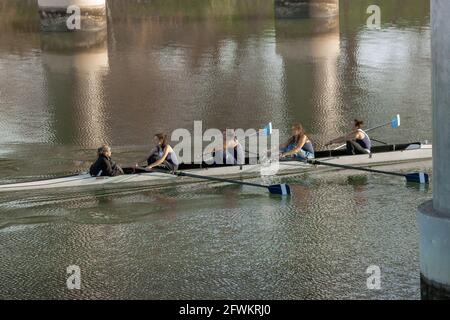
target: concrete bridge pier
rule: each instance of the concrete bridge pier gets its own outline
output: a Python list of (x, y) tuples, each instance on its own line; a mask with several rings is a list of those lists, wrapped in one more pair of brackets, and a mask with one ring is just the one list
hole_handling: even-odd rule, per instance
[[(78, 31), (98, 31), (106, 28), (107, 24), (106, 5), (106, 0), (38, 0), (39, 12), (41, 23), (41, 27), (42, 31), (53, 32)], [(79, 28), (74, 26), (76, 21), (75, 19), (79, 19)]]
[(288, 18), (327, 18), (335, 16), (339, 14), (339, 0), (275, 0), (275, 17), (279, 19)]
[(450, 29), (450, 0), (431, 0), (432, 50), (433, 123), (433, 200), (425, 203), (419, 207), (418, 222), (420, 233), (420, 257), (421, 279), (421, 291), (422, 299), (450, 299), (450, 167), (449, 162), (450, 154), (450, 39), (447, 34)]

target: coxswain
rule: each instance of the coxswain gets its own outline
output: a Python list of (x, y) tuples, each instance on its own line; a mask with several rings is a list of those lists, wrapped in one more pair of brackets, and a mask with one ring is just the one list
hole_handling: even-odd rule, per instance
[(95, 177), (104, 176), (108, 176), (112, 177), (124, 174), (122, 168), (114, 163), (111, 158), (112, 153), (110, 146), (105, 144), (98, 148), (97, 151), (98, 158), (95, 163), (94, 162), (90, 168), (90, 175)]

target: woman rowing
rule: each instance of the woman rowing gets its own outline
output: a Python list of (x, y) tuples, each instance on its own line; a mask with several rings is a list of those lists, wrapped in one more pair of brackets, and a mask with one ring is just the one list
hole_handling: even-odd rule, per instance
[(367, 133), (362, 129), (364, 123), (362, 120), (354, 119), (354, 126), (353, 130), (348, 134), (330, 141), (327, 145), (338, 143), (346, 143), (347, 154), (351, 155), (360, 154), (371, 154), (371, 144), (372, 146), (371, 140)]
[(146, 171), (150, 171), (156, 168), (165, 170), (173, 172), (178, 169), (179, 162), (176, 154), (168, 142), (167, 135), (160, 133), (154, 136), (154, 142), (156, 145), (149, 156), (147, 160), (147, 165), (145, 168)]
[(314, 149), (311, 141), (306, 134), (304, 129), (301, 124), (295, 124), (292, 128), (292, 135), (289, 139), (284, 148), (282, 148), (280, 156), (282, 158), (298, 158), (304, 160), (314, 158)]
[(98, 148), (97, 151), (98, 158), (95, 163), (91, 165), (90, 170), (90, 175), (95, 177), (104, 176), (116, 176), (124, 174), (122, 168), (114, 163), (111, 158), (112, 152), (109, 146), (105, 144)]
[(227, 129), (223, 131), (223, 143), (222, 148), (215, 148), (213, 151), (213, 156), (215, 164), (233, 164), (231, 165), (244, 164), (245, 162), (245, 155), (244, 150), (237, 137), (234, 130)]

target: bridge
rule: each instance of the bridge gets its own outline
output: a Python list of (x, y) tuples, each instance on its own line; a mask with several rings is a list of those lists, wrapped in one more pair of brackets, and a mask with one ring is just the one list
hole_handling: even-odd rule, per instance
[[(41, 29), (44, 31), (76, 31), (77, 29), (81, 30), (94, 31), (105, 29), (107, 25), (106, 0), (38, 0), (39, 12), (41, 23)], [(77, 13), (77, 9), (78, 7), (80, 9), (79, 20), (80, 24), (76, 26), (76, 20), (70, 22), (71, 17)], [(77, 8), (75, 8), (71, 8), (71, 6), (76, 6)], [(73, 23), (73, 28), (69, 25)]]
[(335, 16), (339, 14), (339, 0), (275, 0), (275, 17), (279, 19), (286, 18), (318, 18), (331, 17)]
[[(420, 233), (420, 257), (422, 298), (450, 298), (450, 196), (450, 167), (448, 163), (450, 156), (450, 90), (450, 39), (447, 34), (450, 29), (450, 0), (431, 0), (432, 53), (433, 85), (433, 128), (434, 132), (433, 149), (433, 200), (424, 204), (419, 208), (418, 221)], [(66, 22), (72, 13), (68, 13), (68, 7), (72, 5), (78, 6), (83, 12), (81, 21), (82, 29), (87, 30), (105, 29), (107, 21), (106, 0), (38, 0), (42, 29), (46, 31), (61, 31), (68, 30)], [(339, 0), (274, 0), (275, 17), (279, 19), (294, 18), (331, 18), (339, 20)], [(301, 43), (296, 47), (292, 46), (277, 48), (287, 57), (298, 57), (306, 49), (317, 54), (323, 54), (332, 63), (336, 58), (339, 52), (339, 35), (338, 24), (331, 23), (329, 32), (320, 34), (312, 41)], [(106, 61), (106, 56), (102, 52), (100, 61)], [(323, 19), (324, 23), (329, 19)]]
[[(71, 15), (77, 13), (69, 8), (72, 6), (78, 6), (83, 12), (80, 17), (80, 30), (90, 31), (105, 28), (107, 21), (106, 0), (38, 0), (40, 19), (41, 17), (41, 27), (43, 31), (72, 31), (76, 30), (68, 27), (67, 22)], [(292, 18), (320, 18), (337, 16), (339, 13), (339, 0), (273, 0), (276, 19)]]

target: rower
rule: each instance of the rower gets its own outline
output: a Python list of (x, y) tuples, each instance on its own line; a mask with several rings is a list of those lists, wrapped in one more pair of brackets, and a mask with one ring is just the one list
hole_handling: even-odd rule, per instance
[(281, 149), (280, 158), (296, 158), (305, 160), (314, 158), (314, 149), (311, 141), (306, 134), (304, 129), (301, 124), (295, 124), (292, 128), (292, 135), (289, 139), (284, 148)]
[(361, 120), (354, 119), (354, 127), (353, 131), (346, 135), (335, 139), (326, 144), (327, 145), (338, 143), (346, 143), (347, 153), (348, 155), (365, 154), (371, 154), (371, 140), (367, 133), (362, 129), (364, 122)]
[(223, 131), (223, 144), (222, 148), (215, 148), (212, 153), (214, 160), (215, 164), (220, 164), (243, 165), (245, 162), (245, 155), (244, 150), (237, 137), (234, 130), (227, 129)]
[(147, 160), (147, 165), (145, 168), (146, 171), (150, 171), (154, 169), (154, 168), (161, 169), (172, 172), (178, 170), (179, 161), (176, 154), (173, 149), (168, 142), (167, 136), (165, 134), (159, 133), (154, 136), (154, 141), (156, 145), (149, 156)]
[(94, 162), (90, 168), (90, 175), (94, 177), (105, 176), (111, 176), (111, 177), (120, 175), (124, 174), (122, 168), (114, 163), (111, 158), (112, 152), (109, 146), (105, 144), (97, 149), (98, 158), (95, 163)]

